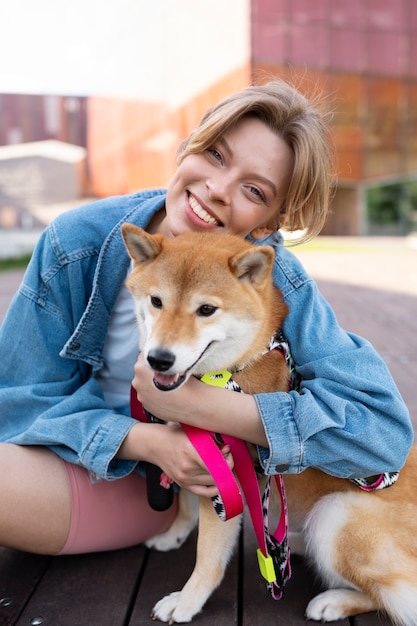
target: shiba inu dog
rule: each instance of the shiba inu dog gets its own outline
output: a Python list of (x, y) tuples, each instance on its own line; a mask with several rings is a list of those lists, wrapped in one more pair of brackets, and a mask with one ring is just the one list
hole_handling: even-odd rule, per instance
[[(287, 312), (287, 306), (272, 283), (273, 249), (267, 246), (255, 246), (234, 235), (187, 233), (172, 239), (159, 235), (150, 235), (130, 223), (121, 227), (125, 243), (133, 262), (133, 270), (128, 280), (143, 338), (142, 352), (154, 372), (154, 385), (168, 391), (178, 388), (192, 375), (198, 376), (217, 370), (230, 370), (243, 391), (249, 394), (288, 390), (289, 380), (287, 365), (278, 351), (264, 351), (270, 339), (281, 326)], [(285, 475), (284, 480), (288, 503), (291, 547), (292, 535), (303, 538), (303, 546), (327, 590), (312, 599), (305, 610), (308, 619), (329, 622), (372, 610), (385, 610), (396, 625), (413, 626), (417, 625), (417, 503), (415, 484), (417, 473), (417, 453), (414, 447), (397, 481), (388, 489), (364, 491), (350, 481), (333, 477), (311, 468), (297, 475)], [(226, 566), (235, 546), (240, 526), (239, 516), (222, 523), (208, 498), (200, 498), (198, 543), (195, 569), (182, 590), (168, 595), (156, 604), (152, 613), (153, 618), (173, 624), (188, 622), (201, 610), (209, 596), (222, 580)], [(198, 521), (191, 502), (194, 497), (182, 489), (178, 517), (168, 532), (150, 540), (146, 545), (162, 550), (178, 548)]]

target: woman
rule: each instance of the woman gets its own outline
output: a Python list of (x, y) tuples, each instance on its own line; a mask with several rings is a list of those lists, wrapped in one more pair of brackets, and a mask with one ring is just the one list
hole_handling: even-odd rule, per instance
[[(414, 438), (408, 412), (383, 362), (367, 341), (340, 330), (333, 312), (294, 256), (283, 246), (279, 228), (284, 223), (289, 231), (303, 230), (307, 239), (320, 232), (327, 214), (331, 176), (325, 125), (317, 110), (293, 88), (278, 80), (264, 86), (247, 88), (215, 105), (179, 149), (178, 168), (167, 188), (103, 200), (63, 214), (44, 231), (24, 278), (0, 331), (0, 469), (0, 544), (39, 553), (64, 554), (116, 548), (135, 544), (167, 529), (175, 518), (176, 506), (161, 514), (148, 508), (139, 461), (152, 461), (182, 487), (211, 498), (217, 492), (212, 478), (180, 427), (141, 423), (129, 417), (129, 390), (132, 377), (140, 401), (158, 417), (239, 436), (258, 445), (260, 460), (267, 473), (299, 472), (311, 465), (334, 475), (355, 478), (400, 470)], [(133, 222), (151, 232), (175, 236), (187, 230), (231, 232), (274, 247), (276, 255), (274, 278), (290, 308), (283, 330), (303, 381), (299, 392), (257, 395), (231, 394), (193, 379), (171, 395), (158, 391), (152, 383), (152, 375), (138, 355), (138, 339), (132, 302), (124, 284), (130, 263), (119, 232), (122, 222)], [(226, 448), (224, 452), (230, 466), (234, 462)]]

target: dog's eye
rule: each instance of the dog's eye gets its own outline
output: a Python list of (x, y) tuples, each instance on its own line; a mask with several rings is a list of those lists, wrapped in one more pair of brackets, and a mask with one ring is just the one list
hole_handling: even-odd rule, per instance
[(202, 304), (197, 310), (197, 315), (205, 317), (208, 317), (214, 314), (217, 309), (217, 307), (213, 305), (207, 304)]
[(162, 307), (162, 302), (160, 298), (156, 296), (151, 296), (150, 299), (151, 303), (154, 308), (161, 309)]

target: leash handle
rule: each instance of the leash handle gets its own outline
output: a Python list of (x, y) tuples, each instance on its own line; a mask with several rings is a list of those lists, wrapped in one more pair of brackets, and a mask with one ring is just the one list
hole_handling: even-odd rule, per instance
[(240, 484), (243, 490), (245, 498), (251, 518), (252, 523), (259, 547), (266, 558), (267, 554), (267, 548), (265, 539), (260, 490), (256, 474), (248, 448), (244, 441), (234, 437), (226, 435), (222, 435), (225, 442), (230, 446), (234, 461), (234, 468)]
[(146, 476), (147, 492), (148, 503), (153, 510), (161, 512), (166, 510), (171, 507), (174, 499), (174, 494), (172, 485), (166, 488), (161, 485), (161, 476), (162, 472), (161, 468), (154, 464), (147, 462), (144, 463)]
[[(151, 508), (156, 511), (164, 511), (171, 507), (174, 497), (174, 491), (171, 484), (167, 489), (161, 485), (161, 476), (163, 472), (157, 465), (147, 462), (143, 463), (146, 476), (148, 502)], [(131, 385), (130, 396), (130, 411), (133, 418), (143, 422), (160, 422), (146, 411), (138, 400), (136, 392)]]

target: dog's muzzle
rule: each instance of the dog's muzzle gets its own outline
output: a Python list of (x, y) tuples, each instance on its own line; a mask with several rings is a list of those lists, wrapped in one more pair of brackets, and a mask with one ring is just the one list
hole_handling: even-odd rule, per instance
[(181, 385), (186, 380), (186, 373), (168, 374), (163, 374), (174, 366), (176, 358), (174, 354), (168, 350), (159, 348), (155, 348), (150, 350), (147, 357), (147, 361), (155, 373), (153, 380), (155, 386), (160, 390), (166, 391), (175, 389)]
[(189, 374), (205, 354), (212, 344), (214, 342), (210, 342), (191, 366), (187, 370), (173, 374), (164, 374), (174, 366), (176, 358), (174, 353), (164, 348), (151, 348), (146, 358), (154, 373), (153, 383), (159, 390), (166, 391), (173, 390), (181, 386), (187, 379)]

